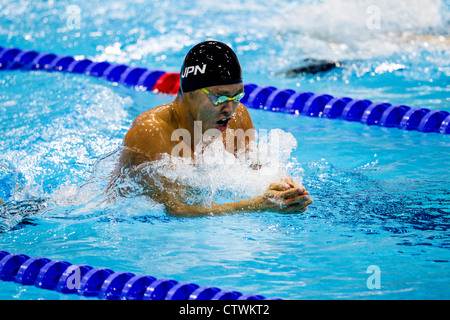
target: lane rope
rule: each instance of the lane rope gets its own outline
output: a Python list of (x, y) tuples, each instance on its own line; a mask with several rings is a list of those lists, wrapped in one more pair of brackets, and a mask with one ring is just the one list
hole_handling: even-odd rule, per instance
[(94, 297), (105, 300), (278, 300), (254, 294), (244, 294), (240, 292), (231, 290), (225, 290), (212, 286), (200, 286), (196, 284), (187, 282), (180, 282), (170, 279), (159, 279), (146, 275), (138, 275), (128, 272), (116, 272), (107, 268), (95, 268), (82, 264), (75, 265), (65, 261), (52, 260), (40, 257), (30, 257), (24, 254), (11, 254), (5, 251), (0, 251), (0, 280), (12, 282), (27, 286), (33, 285), (38, 288), (56, 291), (65, 294), (76, 294), (87, 297)]
[[(419, 107), (412, 108), (406, 105), (395, 105), (385, 102), (374, 102), (364, 99), (353, 99), (349, 97), (334, 97), (328, 94), (319, 94), (311, 92), (297, 92), (291, 89), (281, 89), (271, 86), (261, 86), (251, 83), (246, 83), (244, 89), (246, 94), (241, 101), (246, 107), (306, 116), (353, 121), (368, 125), (375, 125), (406, 130), (416, 130), (421, 132), (450, 133), (450, 112)], [(173, 95), (177, 94), (180, 87), (180, 74), (168, 72), (105, 62), (95, 62), (88, 59), (82, 59), (78, 60), (69, 56), (58, 56), (52, 53), (40, 53), (36, 51), (0, 47), (0, 70), (35, 70), (58, 71), (84, 74), (102, 78), (119, 84), (153, 92)]]

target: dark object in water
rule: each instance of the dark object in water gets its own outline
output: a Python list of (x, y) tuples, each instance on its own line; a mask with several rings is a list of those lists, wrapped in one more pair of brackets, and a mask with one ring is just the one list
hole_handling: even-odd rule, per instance
[(340, 62), (327, 60), (311, 58), (307, 58), (301, 61), (301, 65), (298, 67), (286, 70), (281, 73), (288, 77), (294, 77), (300, 74), (309, 74), (313, 75), (320, 72), (326, 72), (341, 66)]
[(0, 205), (0, 233), (15, 229), (24, 225), (35, 225), (31, 217), (37, 214), (41, 211), (47, 207), (45, 199), (28, 199), (30, 200), (15, 201), (11, 201), (5, 202)]

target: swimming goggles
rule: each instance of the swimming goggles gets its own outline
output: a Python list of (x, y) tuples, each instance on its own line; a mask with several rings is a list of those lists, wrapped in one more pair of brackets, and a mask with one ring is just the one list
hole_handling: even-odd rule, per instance
[(230, 97), (222, 95), (218, 95), (207, 90), (208, 89), (202, 88), (201, 90), (206, 93), (209, 98), (212, 102), (216, 106), (230, 100), (233, 102), (237, 102), (237, 103), (244, 97), (245, 93), (243, 92), (240, 93), (233, 97)]

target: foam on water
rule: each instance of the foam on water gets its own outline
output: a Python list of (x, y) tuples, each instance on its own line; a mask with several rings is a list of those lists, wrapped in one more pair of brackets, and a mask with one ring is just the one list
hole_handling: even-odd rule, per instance
[[(45, 200), (46, 206), (42, 214), (46, 217), (63, 217), (69, 219), (85, 219), (107, 215), (112, 211), (122, 210), (122, 215), (131, 213), (129, 208), (123, 211), (122, 204), (129, 199), (133, 199), (134, 209), (143, 214), (153, 209), (160, 214), (164, 212), (159, 204), (146, 195), (147, 191), (141, 182), (149, 178), (163, 189), (162, 180), (181, 185), (183, 189), (167, 190), (186, 204), (209, 206), (213, 203), (224, 203), (248, 199), (263, 194), (272, 183), (279, 182), (288, 176), (301, 185), (303, 170), (290, 155), (297, 148), (297, 141), (291, 134), (279, 129), (274, 129), (267, 133), (263, 130), (249, 154), (235, 156), (226, 150), (221, 139), (205, 140), (203, 146), (198, 145), (195, 159), (171, 156), (166, 153), (158, 160), (141, 164), (136, 169), (124, 169), (119, 180), (114, 179), (114, 173), (118, 166), (122, 147), (97, 159), (93, 166), (91, 176), (80, 184), (63, 184), (55, 187), (51, 193), (45, 195), (39, 190), (34, 190), (32, 185), (5, 198), (11, 201), (29, 201), (35, 199), (40, 203)], [(15, 190), (10, 184), (17, 185), (17, 171), (2, 166), (4, 192)], [(5, 225), (5, 230), (9, 230), (21, 221), (21, 216), (8, 214), (14, 207), (5, 207), (5, 214), (1, 215)], [(113, 190), (126, 190), (126, 192), (120, 191), (121, 195), (126, 197), (112, 198)], [(110, 190), (110, 184), (113, 180), (117, 183)], [(129, 174), (129, 170), (133, 170), (136, 174)], [(258, 164), (258, 170), (253, 166)], [(37, 214), (38, 209), (32, 213)]]
[[(221, 140), (217, 139), (208, 143), (201, 153), (197, 150), (195, 159), (165, 156), (160, 160), (145, 164), (142, 169), (157, 179), (162, 176), (171, 182), (175, 182), (188, 187), (189, 192), (185, 195), (188, 204), (194, 204), (211, 205), (213, 201), (220, 203), (246, 199), (262, 194), (268, 188), (271, 183), (278, 182), (288, 176), (292, 159), (290, 159), (291, 152), (296, 148), (297, 142), (291, 134), (280, 130), (271, 130), (268, 134), (261, 137), (257, 142), (248, 156), (242, 155), (235, 156), (226, 150)], [(256, 164), (261, 167), (255, 171), (252, 164)], [(297, 183), (301, 183), (301, 177), (296, 177)]]
[[(297, 142), (291, 134), (280, 130), (272, 130), (259, 138), (248, 156), (243, 155), (236, 157), (225, 149), (224, 145), (220, 139), (205, 142), (205, 146), (200, 153), (198, 145), (195, 159), (171, 156), (163, 153), (161, 159), (141, 164), (135, 171), (139, 174), (129, 175), (127, 169), (122, 174), (119, 183), (114, 187), (118, 190), (126, 190), (126, 197), (138, 197), (145, 193), (140, 180), (150, 179), (159, 184), (163, 180), (183, 186), (183, 201), (190, 205), (199, 204), (209, 206), (212, 202), (221, 203), (246, 199), (260, 195), (268, 188), (271, 183), (278, 182), (295, 172), (294, 180), (300, 184), (302, 178), (298, 171), (292, 170), (295, 166), (295, 160), (291, 158), (291, 152), (297, 147)], [(65, 205), (78, 206), (90, 203), (84, 210), (90, 211), (94, 205), (104, 201), (106, 196), (102, 196), (112, 180), (111, 173), (116, 169), (122, 148), (103, 157), (96, 162), (91, 178), (79, 186), (65, 186), (61, 188), (51, 196), (58, 206)], [(179, 196), (179, 190), (173, 190), (174, 195)], [(254, 169), (254, 164), (258, 165), (259, 169)]]
[[(324, 0), (319, 2), (308, 1), (302, 4), (292, 3), (284, 7), (281, 16), (269, 22), (275, 29), (277, 33), (289, 35), (294, 38), (291, 44), (300, 46), (309, 52), (310, 56), (316, 57), (341, 59), (356, 58), (368, 58), (379, 55), (389, 55), (395, 52), (400, 51), (419, 35), (444, 33), (448, 17), (443, 16), (446, 12), (446, 5), (440, 0), (389, 1), (385, 0), (365, 1)], [(319, 45), (324, 50), (317, 50)]]

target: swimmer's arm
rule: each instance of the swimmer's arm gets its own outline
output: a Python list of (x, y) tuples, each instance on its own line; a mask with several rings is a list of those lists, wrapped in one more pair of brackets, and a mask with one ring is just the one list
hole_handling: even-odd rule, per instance
[(183, 202), (185, 191), (187, 187), (176, 182), (169, 181), (160, 175), (156, 180), (154, 175), (144, 175), (146, 193), (149, 197), (165, 206), (167, 213), (174, 216), (187, 217), (193, 217), (223, 215), (228, 215), (245, 212), (261, 212), (268, 211), (284, 213), (301, 213), (307, 210), (308, 206), (314, 202), (309, 197), (309, 193), (305, 188), (294, 183), (292, 179), (288, 178), (281, 182), (271, 184), (264, 194), (247, 200), (243, 200), (236, 202), (230, 202), (223, 204), (213, 203), (209, 206), (188, 205)]
[(282, 213), (301, 213), (306, 211), (309, 205), (314, 202), (309, 198), (309, 193), (302, 187), (288, 183), (288, 185), (279, 183), (272, 184), (264, 195), (247, 200), (242, 200), (238, 202), (231, 202), (223, 204), (213, 203), (210, 207), (196, 206), (191, 206), (175, 201), (172, 197), (171, 201), (165, 203), (168, 213), (175, 216), (192, 217), (196, 217), (209, 215), (213, 216), (220, 215), (228, 215), (245, 212), (255, 212), (274, 211)]
[(160, 182), (159, 187), (156, 187), (157, 183), (153, 179), (148, 176), (146, 177), (148, 191), (147, 195), (154, 200), (164, 205), (168, 214), (180, 217), (196, 217), (212, 215), (229, 215), (241, 212), (250, 211), (257, 211), (259, 207), (258, 205), (258, 199), (243, 200), (238, 202), (233, 202), (222, 204), (213, 203), (209, 206), (192, 205), (188, 205), (183, 202), (184, 198), (183, 197), (184, 191), (187, 187), (168, 181), (162, 177), (158, 178)]
[(208, 207), (193, 205), (195, 206), (191, 206), (181, 203), (171, 203), (170, 205), (166, 205), (167, 212), (173, 216), (190, 217), (197, 217), (211, 215), (211, 216), (222, 215), (229, 215), (244, 212), (257, 212), (261, 211), (261, 207), (258, 204), (261, 200), (258, 198), (247, 200), (243, 200), (238, 202), (232, 203), (219, 204), (215, 203)]

